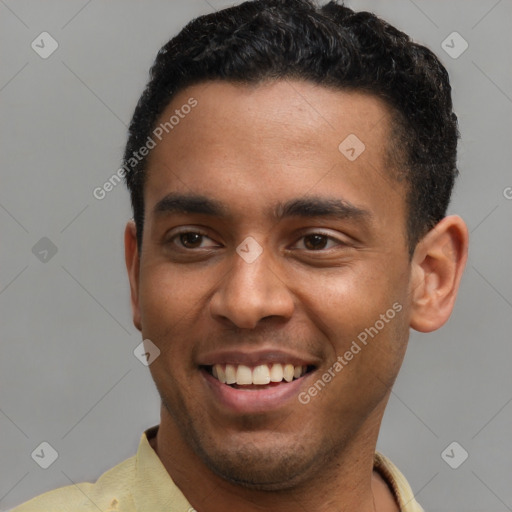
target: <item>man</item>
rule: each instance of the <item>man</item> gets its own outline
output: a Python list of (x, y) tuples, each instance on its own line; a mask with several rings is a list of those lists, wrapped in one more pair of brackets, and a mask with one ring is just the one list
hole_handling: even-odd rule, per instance
[(404, 477), (388, 458), (375, 452), (380, 423), (406, 349), (410, 328), (429, 333), (443, 325), (451, 314), (467, 255), (468, 235), (464, 222), (457, 216), (445, 216), (456, 172), (457, 125), (446, 71), (430, 51), (370, 13), (358, 13), (332, 2), (320, 8), (305, 0), (263, 0), (246, 3), (194, 20), (159, 51), (148, 83), (133, 116), (123, 165), (135, 215), (124, 233), (134, 324), (141, 331), (150, 368), (162, 401), (160, 425), (144, 432), (137, 455), (105, 473), (98, 481), (51, 491), (18, 508), (16, 512), (63, 510), (220, 512), (225, 510), (260, 511), (422, 511)]

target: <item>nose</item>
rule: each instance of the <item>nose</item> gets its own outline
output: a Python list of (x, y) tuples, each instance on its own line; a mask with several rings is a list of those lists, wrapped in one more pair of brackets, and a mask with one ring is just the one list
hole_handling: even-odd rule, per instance
[(219, 284), (210, 301), (210, 312), (213, 318), (224, 322), (228, 321), (239, 328), (254, 329), (262, 319), (270, 317), (277, 317), (281, 319), (289, 319), (293, 312), (294, 306), (293, 297), (284, 280), (278, 274), (277, 267), (271, 268), (271, 262), (265, 251), (254, 261), (249, 263), (236, 254), (234, 254), (232, 267)]

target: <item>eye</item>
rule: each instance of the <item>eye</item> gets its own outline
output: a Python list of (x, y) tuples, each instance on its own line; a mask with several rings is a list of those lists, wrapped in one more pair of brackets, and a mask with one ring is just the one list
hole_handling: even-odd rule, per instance
[(175, 235), (169, 240), (173, 243), (187, 249), (192, 249), (214, 247), (219, 246), (214, 241), (204, 234), (199, 232), (193, 231), (187, 231)]
[(297, 243), (299, 249), (305, 249), (309, 251), (318, 251), (328, 249), (341, 245), (345, 245), (342, 241), (334, 238), (334, 237), (321, 233), (312, 233), (303, 236)]

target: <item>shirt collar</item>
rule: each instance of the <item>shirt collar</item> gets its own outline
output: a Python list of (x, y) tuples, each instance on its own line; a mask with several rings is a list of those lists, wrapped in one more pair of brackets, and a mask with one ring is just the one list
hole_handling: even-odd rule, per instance
[(156, 453), (150, 445), (149, 440), (155, 436), (158, 429), (158, 425), (145, 431), (142, 435), (136, 457), (135, 468), (135, 480), (132, 494), (135, 505), (135, 509), (139, 512), (154, 512), (158, 510), (170, 510), (182, 512), (189, 512), (193, 510), (188, 501), (173, 481), (162, 463)]

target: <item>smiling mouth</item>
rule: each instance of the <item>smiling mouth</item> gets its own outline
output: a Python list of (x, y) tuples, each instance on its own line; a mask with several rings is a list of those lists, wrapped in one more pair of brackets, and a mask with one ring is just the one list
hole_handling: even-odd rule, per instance
[(296, 366), (292, 364), (284, 364), (274, 363), (272, 364), (264, 364), (252, 367), (240, 364), (218, 364), (207, 366), (202, 366), (202, 368), (220, 382), (236, 389), (255, 390), (265, 389), (282, 384), (286, 384), (303, 377), (308, 373), (314, 371), (315, 366)]

